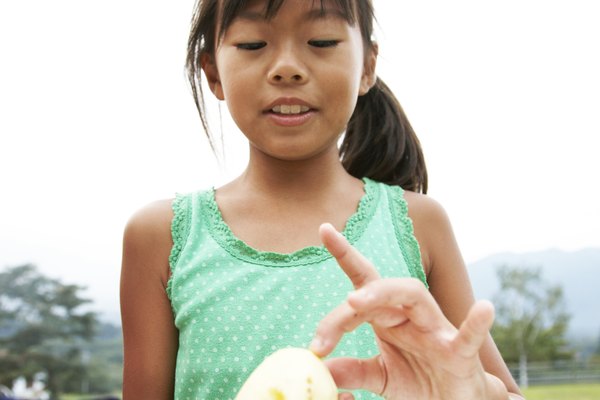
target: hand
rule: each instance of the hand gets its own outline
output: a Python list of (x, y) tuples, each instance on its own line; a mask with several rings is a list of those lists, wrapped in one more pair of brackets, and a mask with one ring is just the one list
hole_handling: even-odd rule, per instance
[[(330, 313), (319, 323), (311, 348), (315, 353), (323, 357), (331, 353), (345, 332), (350, 332), (366, 321), (371, 324), (376, 335), (380, 354), (370, 359), (335, 358), (326, 361), (338, 387), (346, 389), (364, 389), (379, 394), (387, 399), (439, 399), (450, 400), (483, 399), (490, 398), (490, 393), (502, 393), (497, 386), (498, 382), (485, 373), (479, 358), (479, 350), (486, 339), (494, 318), (493, 306), (488, 302), (482, 301), (475, 304), (458, 330), (447, 320), (436, 302), (421, 281), (411, 278), (382, 279), (372, 264), (354, 248), (330, 224), (323, 224), (320, 230), (321, 239), (358, 290), (349, 295), (347, 300)], [(340, 398), (354, 398), (349, 394), (342, 394)]]

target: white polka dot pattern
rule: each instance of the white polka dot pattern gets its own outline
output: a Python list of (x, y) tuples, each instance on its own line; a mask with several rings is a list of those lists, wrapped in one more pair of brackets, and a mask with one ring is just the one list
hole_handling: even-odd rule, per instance
[[(278, 349), (290, 346), (305, 347), (310, 343), (319, 319), (343, 301), (353, 286), (328, 253), (315, 259), (314, 250), (295, 259), (281, 255), (263, 264), (256, 258), (241, 257), (238, 249), (227, 246), (236, 242), (215, 239), (214, 228), (219, 219), (207, 218), (207, 213), (216, 211), (206, 206), (213, 194), (210, 190), (178, 197), (174, 205), (175, 216), (173, 230), (175, 244), (171, 259), (172, 276), (167, 289), (175, 315), (175, 323), (180, 333), (175, 389), (175, 400), (202, 399), (218, 400), (233, 399), (249, 374), (265, 357)], [(406, 244), (399, 244), (398, 228), (406, 230), (412, 236), (412, 226), (406, 216), (397, 216), (399, 209), (390, 196), (402, 196), (401, 190), (365, 180), (365, 196), (373, 195), (373, 202), (362, 202), (357, 213), (369, 218), (355, 218), (355, 227), (360, 234), (352, 238), (353, 244), (375, 264), (383, 276), (415, 276), (414, 269), (420, 269), (420, 259), (408, 259), (401, 251)], [(343, 356), (367, 358), (378, 354), (371, 326), (363, 325), (353, 332), (346, 334), (332, 356)], [(368, 392), (355, 391), (356, 399), (381, 398)], [(257, 257), (269, 258), (269, 253), (258, 253)], [(418, 251), (417, 241), (411, 241), (410, 245)]]

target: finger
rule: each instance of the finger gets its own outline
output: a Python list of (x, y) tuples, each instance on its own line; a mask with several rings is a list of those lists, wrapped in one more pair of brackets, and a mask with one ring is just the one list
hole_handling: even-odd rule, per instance
[(347, 392), (343, 392), (338, 395), (338, 400), (353, 400), (355, 399), (353, 395), (351, 393)]
[(461, 325), (458, 333), (453, 343), (456, 353), (465, 358), (473, 357), (477, 355), (484, 342), (489, 335), (489, 331), (493, 323), (494, 317), (494, 307), (489, 301), (481, 300), (474, 304), (469, 311), (468, 315)]
[(317, 355), (324, 357), (330, 353), (337, 345), (343, 335), (354, 330), (363, 323), (368, 322), (379, 328), (393, 328), (401, 325), (409, 319), (402, 308), (394, 307), (385, 307), (380, 309), (374, 310), (367, 314), (358, 313), (347, 303), (343, 303), (322, 319), (317, 327), (314, 338), (309, 347)]
[(352, 282), (355, 288), (359, 288), (371, 281), (381, 278), (371, 262), (364, 257), (361, 253), (348, 243), (345, 237), (341, 234), (330, 224), (326, 223), (321, 225), (319, 231), (321, 240), (325, 246), (336, 259), (338, 263)]
[(364, 316), (357, 313), (346, 301), (337, 307), (324, 317), (319, 323), (316, 329), (315, 335), (309, 347), (314, 353), (321, 357), (325, 357), (335, 348), (342, 336), (346, 333), (354, 330), (365, 321)]
[(386, 307), (377, 310), (369, 314), (367, 321), (373, 325), (379, 328), (392, 328), (397, 327), (403, 324), (409, 320), (403, 308), (401, 307)]
[(370, 359), (343, 358), (333, 358), (324, 361), (329, 369), (336, 384), (340, 388), (348, 390), (364, 389), (377, 394), (382, 394), (385, 387), (386, 381), (385, 369), (382, 367), (378, 356)]
[(392, 307), (399, 308), (406, 317), (419, 328), (426, 331), (446, 327), (450, 324), (444, 315), (436, 301), (420, 280), (413, 278), (387, 278), (371, 282), (362, 288), (349, 294), (348, 302), (353, 309), (360, 314), (371, 314), (374, 310)]

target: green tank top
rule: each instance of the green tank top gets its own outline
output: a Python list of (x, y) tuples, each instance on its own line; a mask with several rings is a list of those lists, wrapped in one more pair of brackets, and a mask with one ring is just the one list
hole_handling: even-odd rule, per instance
[[(253, 369), (268, 355), (281, 347), (308, 347), (320, 319), (346, 299), (353, 286), (325, 247), (308, 247), (290, 254), (257, 251), (235, 237), (222, 218), (212, 189), (183, 195), (177, 195), (173, 203), (174, 217), (172, 223), (173, 246), (170, 257), (171, 276), (167, 288), (179, 334), (179, 346), (176, 365), (174, 398), (178, 400), (194, 399), (221, 400), (233, 399)], [(383, 277), (415, 277), (426, 283), (419, 250), (401, 188), (380, 183), (365, 178), (363, 196), (356, 211), (348, 220), (342, 234), (374, 264)], [(370, 358), (378, 353), (373, 331), (367, 323), (345, 335), (331, 356)], [(370, 393), (355, 391), (355, 399), (381, 398)]]

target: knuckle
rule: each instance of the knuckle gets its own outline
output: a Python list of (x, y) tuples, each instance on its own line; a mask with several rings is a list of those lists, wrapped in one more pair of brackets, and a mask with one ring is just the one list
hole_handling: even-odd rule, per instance
[(368, 274), (364, 271), (360, 271), (360, 270), (353, 273), (349, 276), (351, 280), (356, 288), (364, 286), (364, 284), (368, 282)]

